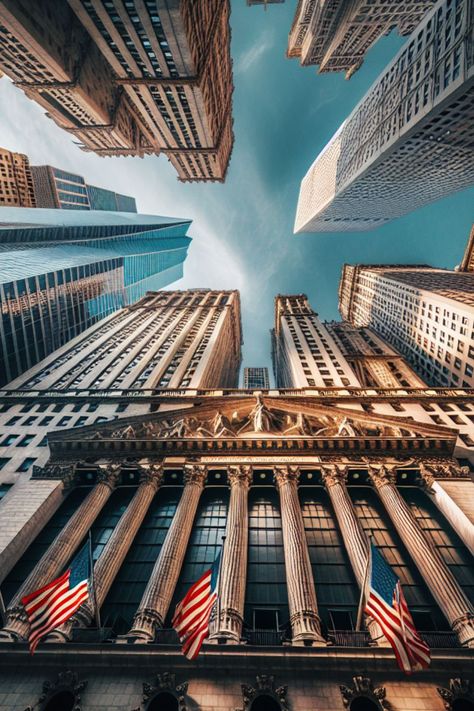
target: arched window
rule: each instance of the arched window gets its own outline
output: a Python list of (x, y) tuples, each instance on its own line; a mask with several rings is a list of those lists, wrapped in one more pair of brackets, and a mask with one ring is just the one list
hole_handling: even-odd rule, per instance
[(51, 698), (47, 702), (42, 709), (42, 711), (73, 711), (75, 704), (75, 695), (73, 691), (67, 690), (63, 690), (56, 694)]
[(279, 703), (273, 698), (270, 695), (264, 694), (258, 696), (253, 702), (250, 708), (250, 711), (281, 711), (281, 707)]
[(146, 707), (146, 711), (179, 711), (179, 704), (177, 698), (173, 694), (163, 691), (165, 692), (160, 692), (154, 696)]
[(366, 697), (356, 697), (350, 704), (349, 711), (380, 711), (381, 707), (378, 703)]
[(452, 704), (452, 711), (474, 711), (474, 702), (467, 699), (455, 699)]

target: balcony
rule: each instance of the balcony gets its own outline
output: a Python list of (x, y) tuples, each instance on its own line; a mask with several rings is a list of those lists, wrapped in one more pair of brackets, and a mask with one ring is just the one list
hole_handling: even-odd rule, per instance
[(336, 630), (328, 633), (327, 637), (329, 642), (332, 646), (343, 647), (365, 647), (369, 646), (370, 634), (366, 631), (340, 630)]
[(458, 648), (461, 646), (455, 633), (451, 631), (429, 631), (425, 632), (420, 632), (420, 635), (430, 648), (435, 649), (447, 649)]

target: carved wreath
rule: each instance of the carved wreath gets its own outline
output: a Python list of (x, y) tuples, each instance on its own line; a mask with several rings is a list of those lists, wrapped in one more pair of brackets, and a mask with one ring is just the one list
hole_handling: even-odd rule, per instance
[(275, 688), (274, 681), (274, 677), (270, 675), (256, 675), (256, 687), (244, 684), (241, 685), (243, 700), (243, 709), (237, 711), (249, 711), (254, 700), (258, 697), (263, 695), (267, 695), (276, 700), (282, 711), (289, 711), (289, 707), (287, 697), (287, 686), (282, 686)]
[(164, 692), (171, 694), (178, 702), (178, 711), (187, 711), (185, 697), (187, 693), (188, 686), (188, 682), (177, 685), (175, 679), (175, 674), (167, 672), (156, 675), (155, 683), (143, 683), (143, 689), (142, 706), (134, 709), (131, 711), (141, 711), (142, 708), (146, 709), (150, 701), (159, 693)]
[(437, 688), (439, 694), (444, 702), (445, 709), (448, 711), (452, 711), (454, 701), (459, 700), (465, 700), (474, 704), (474, 690), (469, 680), (460, 678), (452, 678), (449, 682), (449, 689), (441, 687)]
[(369, 677), (355, 676), (353, 679), (353, 686), (340, 685), (340, 689), (344, 705), (347, 709), (355, 698), (367, 698), (377, 705), (378, 708), (382, 711), (386, 709), (384, 702), (386, 691), (384, 687), (375, 687)]

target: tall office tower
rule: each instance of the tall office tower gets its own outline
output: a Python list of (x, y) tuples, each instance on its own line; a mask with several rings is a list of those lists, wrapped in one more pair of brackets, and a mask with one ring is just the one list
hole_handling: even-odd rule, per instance
[(183, 265), (191, 239), (186, 234), (191, 221), (182, 219), (121, 213), (17, 208), (2, 208), (0, 212), (0, 301), (1, 311), (0, 346), (0, 385), (5, 384), (101, 319), (125, 305), (132, 304), (149, 290), (165, 287), (183, 276)]
[(285, 0), (247, 0), (247, 4), (248, 6), (259, 5), (263, 5), (266, 11), (268, 5), (271, 4), (280, 4), (285, 2)]
[(474, 59), (470, 39), (474, 24), (474, 0), (440, 0), (420, 24), (316, 159), (302, 180), (295, 222), (295, 232), (332, 232), (369, 230), (385, 224), (391, 220), (470, 185), (474, 182)]
[(299, 58), (302, 66), (319, 65), (319, 72), (330, 72), (345, 71), (347, 80), (362, 64), (366, 53), (379, 38), (396, 28), (400, 35), (408, 35), (413, 31), (436, 0), (357, 0), (350, 2), (343, 0), (299, 0), (292, 27), (289, 36), (287, 54), (289, 58)]
[[(122, 406), (120, 418), (76, 427), (72, 421), (48, 435), (50, 460), (22, 487), (18, 481), (0, 503), (0, 582), (7, 609), (0, 637), (0, 709), (39, 707), (43, 711), (99, 708), (222, 711), (363, 711), (471, 710), (474, 700), (470, 683), (474, 637), (473, 513), (474, 483), (460, 463), (474, 454), (474, 440), (467, 446), (459, 435), (474, 434), (474, 394), (462, 389), (335, 387), (271, 390), (269, 394), (218, 390), (228, 383), (229, 356), (238, 367), (239, 336), (238, 295), (207, 291), (208, 301), (223, 310), (216, 324), (227, 325), (227, 334), (219, 344), (212, 336), (203, 351), (195, 342), (203, 367), (215, 355), (223, 367), (205, 386), (187, 357), (184, 330), (177, 334), (179, 363), (166, 390), (130, 390), (130, 381), (157, 366), (145, 355), (139, 366), (133, 361), (140, 347), (129, 338), (152, 339), (161, 292), (122, 312), (125, 319), (146, 318), (131, 337), (113, 316), (114, 335), (95, 327), (96, 345), (89, 341), (80, 354), (66, 352), (39, 365), (13, 389), (0, 394), (5, 406), (65, 404), (68, 391), (60, 377), (83, 377), (83, 388), (67, 406)], [(410, 677), (401, 672), (377, 625), (367, 619), (360, 630), (355, 629), (361, 589), (366, 583), (369, 536), (399, 578), (416, 625), (433, 650), (430, 670)], [(21, 597), (63, 572), (90, 533), (93, 549), (95, 600), (103, 624), (98, 630), (91, 604), (83, 606), (70, 622), (51, 632), (31, 659), (24, 641), (29, 631), (20, 603)], [(171, 622), (176, 604), (221, 553), (219, 602), (197, 663), (184, 660)], [(306, 325), (319, 326), (305, 315), (309, 308), (303, 296), (277, 298), (277, 328), (295, 327), (294, 349), (296, 359)], [(167, 315), (177, 319), (184, 308), (198, 321), (194, 299), (202, 305), (206, 292), (168, 295)], [(353, 331), (333, 328), (334, 338), (325, 329), (312, 336), (332, 363), (336, 338), (355, 340)], [(100, 338), (112, 345), (114, 337), (122, 338), (124, 360), (100, 350)], [(35, 511), (35, 525), (24, 519), (40, 492), (45, 504)], [(165, 355), (149, 386), (156, 384), (172, 362)], [(361, 337), (374, 354), (381, 343), (365, 331)], [(123, 367), (128, 377), (114, 389), (113, 380)], [(42, 385), (41, 397), (29, 389)]]
[(264, 390), (269, 389), (270, 386), (268, 368), (266, 367), (248, 367), (244, 369), (244, 380), (243, 389), (260, 389)]
[(0, 393), (0, 487), (5, 491), (18, 482), (2, 504), (4, 514), (13, 516), (11, 523), (2, 526), (0, 532), (0, 571), (4, 558), (23, 545), (22, 527), (38, 531), (44, 520), (62, 501), (62, 488), (59, 481), (37, 482), (31, 478), (34, 466), (43, 467), (49, 458), (48, 439), (57, 429), (87, 427), (108, 420), (146, 414), (167, 402), (175, 402), (176, 395), (167, 398), (163, 388), (188, 388), (192, 396), (198, 388), (232, 388), (238, 385), (241, 343), (240, 305), (238, 292), (197, 290), (149, 292), (137, 302), (107, 316), (67, 343), (9, 384)]
[(339, 307), (342, 317), (357, 327), (369, 327), (399, 351), (426, 382), (434, 386), (474, 387), (474, 347), (469, 345), (474, 337), (474, 273), (452, 271), (424, 266), (390, 265), (344, 265), (339, 290)]
[(20, 4), (14, 0), (1, 0), (0, 5), (0, 68), (31, 98), (39, 103), (59, 126), (71, 133), (82, 148), (102, 156), (158, 154), (164, 152), (176, 170), (181, 181), (224, 181), (233, 145), (232, 114), (232, 67), (230, 53), (230, 0), (181, 1), (133, 0), (124, 3), (119, 0), (68, 0), (59, 4), (54, 0), (26, 0)]
[(31, 169), (36, 196), (37, 207), (81, 210), (103, 210), (125, 212), (137, 212), (135, 198), (118, 194), (113, 191), (86, 184), (83, 176), (50, 166), (32, 166)]
[(0, 148), (0, 206), (34, 207), (36, 204), (34, 187), (28, 157), (23, 154), (12, 152), (4, 148)]

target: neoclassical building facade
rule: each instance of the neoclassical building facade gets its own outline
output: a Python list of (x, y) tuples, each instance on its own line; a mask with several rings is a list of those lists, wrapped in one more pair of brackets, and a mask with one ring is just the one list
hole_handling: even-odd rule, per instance
[[(0, 639), (0, 709), (168, 710), (209, 711), (390, 711), (466, 711), (474, 708), (471, 683), (474, 642), (473, 572), (474, 530), (474, 482), (458, 426), (434, 419), (434, 412), (474, 413), (474, 392), (466, 390), (433, 390), (416, 380), (382, 385), (359, 382), (362, 375), (374, 378), (385, 365), (394, 378), (410, 378), (391, 350), (385, 361), (368, 329), (358, 338), (375, 352), (367, 354), (370, 367), (365, 372), (355, 350), (358, 333), (320, 323), (303, 295), (277, 297), (274, 344), (276, 389), (257, 391), (212, 387), (158, 389), (148, 396), (148, 408), (79, 427), (59, 429), (49, 434), (49, 459), (33, 471), (29, 487), (55, 484), (59, 499), (20, 551), (11, 544), (3, 556), (1, 589), (7, 608)], [(361, 587), (364, 579), (370, 535), (400, 579), (417, 627), (432, 649), (431, 668), (405, 678), (376, 624), (367, 621), (361, 630), (355, 629)], [(85, 604), (71, 621), (51, 633), (32, 658), (27, 651), (28, 626), (19, 600), (64, 570), (91, 530), (96, 600), (100, 613), (100, 627), (91, 605)], [(218, 603), (211, 624), (211, 634), (195, 663), (182, 656), (171, 622), (176, 603), (223, 550)], [(279, 387), (284, 367), (287, 379), (290, 361), (310, 363), (310, 345), (314, 362), (319, 365), (322, 348), (342, 379), (353, 369), (353, 381)]]

